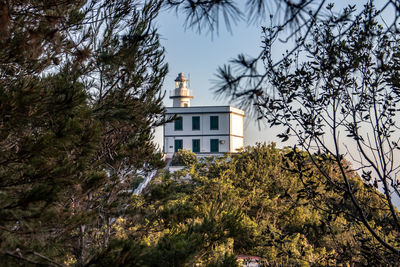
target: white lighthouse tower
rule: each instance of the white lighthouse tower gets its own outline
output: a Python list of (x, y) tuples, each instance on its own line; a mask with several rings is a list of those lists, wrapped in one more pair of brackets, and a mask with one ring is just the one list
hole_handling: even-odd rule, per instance
[(188, 80), (187, 79), (184, 75), (184, 73), (179, 73), (177, 78), (175, 80), (175, 89), (170, 91), (170, 98), (173, 99), (173, 107), (190, 107), (190, 100), (194, 98), (193, 97), (192, 91), (187, 88), (187, 84)]

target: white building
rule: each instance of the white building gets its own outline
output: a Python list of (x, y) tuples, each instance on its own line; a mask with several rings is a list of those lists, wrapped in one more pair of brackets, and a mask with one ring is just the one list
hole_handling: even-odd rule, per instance
[(167, 116), (177, 116), (176, 120), (164, 126), (164, 153), (171, 156), (180, 149), (186, 149), (202, 155), (213, 155), (223, 153), (236, 153), (244, 147), (244, 111), (230, 106), (204, 106), (190, 107), (190, 101), (193, 97), (192, 91), (187, 88), (187, 80), (182, 72), (180, 73), (175, 81), (176, 85), (174, 90), (171, 90), (170, 97), (173, 101), (173, 107), (167, 108)]

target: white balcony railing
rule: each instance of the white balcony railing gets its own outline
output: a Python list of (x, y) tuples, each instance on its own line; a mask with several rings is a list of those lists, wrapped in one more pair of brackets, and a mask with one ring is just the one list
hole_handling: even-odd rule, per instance
[(171, 90), (170, 91), (170, 97), (174, 98), (179, 97), (193, 97), (193, 93), (192, 90), (188, 89), (184, 89), (179, 88)]

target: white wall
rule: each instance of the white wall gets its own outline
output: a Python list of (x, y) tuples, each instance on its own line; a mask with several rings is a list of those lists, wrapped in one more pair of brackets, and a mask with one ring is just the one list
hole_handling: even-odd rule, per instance
[(243, 137), (231, 136), (231, 142), (232, 142), (231, 146), (232, 152), (238, 152), (238, 150), (244, 148), (244, 139)]
[[(175, 131), (174, 127), (175, 123), (173, 122), (169, 123), (164, 126), (164, 153), (174, 153), (175, 149), (174, 147), (175, 139), (183, 140), (183, 149), (192, 151), (192, 139), (200, 139), (200, 153), (210, 153), (210, 139), (218, 139), (223, 142), (219, 142), (219, 152), (236, 152), (236, 149), (243, 147), (243, 121), (244, 117), (231, 112), (239, 112), (244, 115), (243, 111), (226, 106), (223, 107), (201, 107), (179, 108), (168, 108), (166, 113), (172, 115), (175, 113), (182, 117), (183, 125), (182, 130)], [(218, 130), (210, 130), (210, 116), (218, 116)], [(192, 130), (192, 117), (196, 116), (200, 117), (200, 130)], [(232, 138), (236, 135), (242, 137), (242, 138)]]
[(243, 130), (244, 132), (244, 117), (240, 115), (233, 113), (231, 115), (231, 121), (232, 119), (231, 126), (231, 133), (232, 135), (241, 136), (243, 137), (244, 135)]
[(229, 136), (202, 136), (182, 137), (177, 136), (175, 137), (168, 137), (164, 139), (164, 143), (165, 153), (170, 154), (175, 152), (174, 143), (175, 145), (175, 139), (178, 139), (183, 140), (183, 149), (187, 150), (192, 151), (192, 140), (195, 139), (200, 139), (200, 153), (210, 153), (210, 140), (213, 139), (218, 139), (223, 142), (219, 142), (219, 152), (223, 153), (225, 152), (229, 152)]
[[(214, 135), (229, 134), (229, 113), (209, 113), (205, 114), (182, 114), (178, 115), (183, 118), (183, 130), (175, 131), (174, 126), (174, 122), (169, 123), (165, 125), (165, 135)], [(219, 125), (218, 130), (210, 130), (210, 116), (219, 116)], [(192, 130), (192, 117), (200, 116), (200, 130)]]

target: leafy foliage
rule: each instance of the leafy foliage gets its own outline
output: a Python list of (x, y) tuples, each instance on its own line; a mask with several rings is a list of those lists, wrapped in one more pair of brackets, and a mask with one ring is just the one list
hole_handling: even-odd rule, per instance
[[(324, 180), (323, 176), (307, 157), (305, 152), (298, 151), (294, 152), (289, 149), (278, 149), (273, 145), (260, 145), (249, 147), (242, 153), (219, 158), (202, 160), (172, 174), (166, 173), (153, 182), (143, 197), (138, 198), (135, 212), (137, 216), (135, 221), (126, 221), (123, 231), (126, 235), (126, 241), (142, 249), (136, 251), (136, 262), (143, 265), (154, 266), (184, 266), (196, 264), (215, 266), (237, 262), (230, 260), (234, 255), (253, 255), (261, 257), (264, 263), (271, 265), (296, 265), (311, 266), (316, 265), (377, 264), (389, 264), (398, 260), (373, 238), (362, 223), (354, 221), (351, 209), (354, 209), (348, 197)], [(390, 244), (395, 244), (399, 233), (386, 223), (387, 216), (378, 191), (365, 185), (357, 174), (353, 173), (349, 179), (357, 192), (357, 196), (373, 215), (375, 225)], [(333, 163), (325, 165), (325, 171), (332, 174), (333, 179), (340, 181), (337, 168)], [(182, 157), (187, 157), (190, 152), (181, 151)], [(187, 174), (191, 176), (191, 180), (186, 179)]]
[[(271, 127), (281, 127), (282, 133), (278, 135), (283, 141), (295, 140), (297, 146), (308, 152), (310, 159), (321, 172), (325, 180), (342, 193), (343, 201), (351, 200), (352, 207), (345, 206), (357, 221), (361, 221), (376, 240), (395, 255), (399, 253), (399, 242), (388, 242), (385, 235), (380, 234), (380, 227), (374, 226), (379, 217), (367, 207), (350, 180), (351, 172), (358, 170), (369, 187), (379, 188), (385, 195), (379, 195), (382, 205), (378, 209), (386, 215), (393, 231), (400, 231), (400, 226), (395, 201), (400, 196), (397, 172), (400, 163), (396, 158), (399, 139), (397, 121), (399, 96), (398, 91), (399, 59), (399, 38), (398, 31), (386, 26), (382, 26), (376, 21), (382, 12), (376, 9), (372, 3), (367, 3), (361, 13), (351, 19), (356, 11), (354, 6), (346, 7), (343, 12), (347, 19), (342, 19), (333, 12), (331, 4), (326, 10), (331, 13), (323, 19), (317, 20), (310, 25), (307, 37), (297, 42), (303, 48), (295, 53), (289, 50), (282, 60), (277, 62), (273, 61), (272, 47), (276, 37), (276, 27), (264, 27), (264, 51), (261, 58), (265, 67), (259, 72), (254, 60), (252, 64), (243, 57), (234, 62), (239, 73), (233, 75), (230, 67), (220, 69), (221, 84), (217, 92), (229, 95), (246, 106), (252, 106), (259, 119), (267, 121)], [(334, 180), (331, 173), (324, 171), (326, 164), (335, 164), (341, 180)], [(344, 162), (345, 156), (355, 164), (354, 169)], [(320, 158), (313, 158), (314, 153), (321, 154)]]

